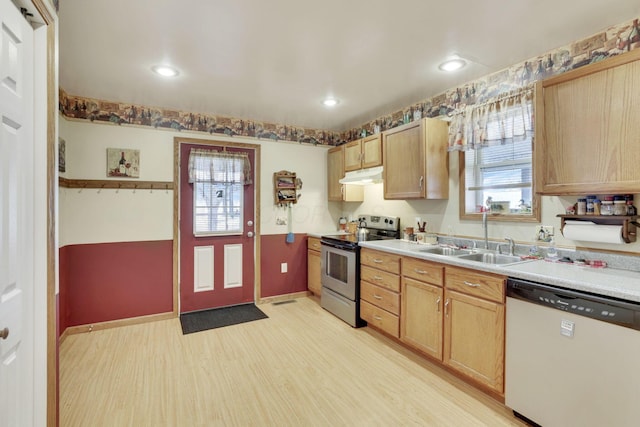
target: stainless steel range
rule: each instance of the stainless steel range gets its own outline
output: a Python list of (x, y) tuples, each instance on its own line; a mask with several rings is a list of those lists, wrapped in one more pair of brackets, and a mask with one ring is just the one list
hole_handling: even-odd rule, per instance
[(357, 241), (370, 240), (398, 239), (400, 235), (400, 219), (396, 217), (369, 215), (359, 215), (358, 220), (361, 227), (366, 227), (369, 233), (363, 233), (321, 236), (321, 281), (322, 285), (321, 298), (321, 306), (353, 327), (365, 326), (366, 322), (360, 318), (360, 248)]

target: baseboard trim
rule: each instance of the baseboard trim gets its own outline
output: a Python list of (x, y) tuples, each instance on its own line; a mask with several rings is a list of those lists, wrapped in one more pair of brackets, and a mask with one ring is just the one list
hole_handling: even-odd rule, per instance
[(61, 344), (68, 335), (84, 333), (100, 330), (145, 323), (175, 318), (178, 316), (173, 312), (163, 313), (115, 320), (91, 324), (74, 326), (66, 328), (66, 329), (60, 337), (60, 342)]
[(306, 297), (310, 295), (310, 291), (303, 291), (294, 293), (286, 294), (270, 297), (262, 298), (255, 302), (259, 305), (262, 304), (278, 302), (283, 301), (300, 298)]

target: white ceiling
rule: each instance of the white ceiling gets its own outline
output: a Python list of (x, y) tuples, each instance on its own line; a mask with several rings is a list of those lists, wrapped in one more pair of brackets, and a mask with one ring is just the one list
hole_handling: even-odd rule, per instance
[[(341, 131), (435, 95), (459, 85), (640, 16), (640, 3), (635, 0), (487, 0), (483, 1), (451, 0), (446, 2), (426, 0), (268, 0), (153, 0), (60, 0), (59, 23), (60, 49), (60, 85), (68, 94), (113, 101), (323, 129)], [(436, 69), (439, 63), (454, 52), (475, 62), (456, 74), (446, 74)], [(151, 66), (162, 63), (172, 64), (182, 73), (174, 79), (161, 78), (150, 71)], [(342, 102), (332, 110), (322, 106), (320, 101), (329, 94), (339, 98)]]

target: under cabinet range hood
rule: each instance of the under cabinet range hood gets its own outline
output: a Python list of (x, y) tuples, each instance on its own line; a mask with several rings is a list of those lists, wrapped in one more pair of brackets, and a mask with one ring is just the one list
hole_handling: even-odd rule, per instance
[(339, 180), (339, 184), (361, 185), (365, 185), (378, 183), (382, 183), (382, 177), (383, 167), (380, 166), (348, 172), (345, 173), (345, 177)]

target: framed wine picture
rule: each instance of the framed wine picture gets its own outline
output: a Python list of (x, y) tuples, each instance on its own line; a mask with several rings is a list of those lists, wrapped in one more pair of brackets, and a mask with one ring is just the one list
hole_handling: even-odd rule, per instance
[(140, 168), (140, 151), (138, 150), (114, 148), (107, 148), (107, 177), (132, 178), (139, 178)]

